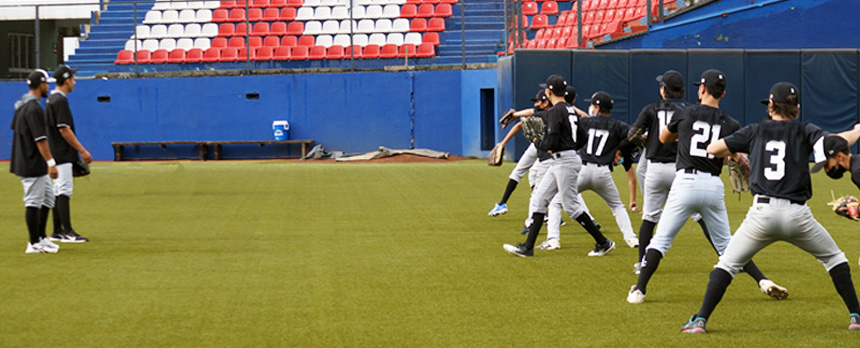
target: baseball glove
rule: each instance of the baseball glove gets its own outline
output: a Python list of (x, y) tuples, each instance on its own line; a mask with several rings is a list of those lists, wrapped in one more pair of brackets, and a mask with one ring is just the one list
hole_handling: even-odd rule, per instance
[(740, 193), (749, 191), (749, 185), (750, 165), (748, 157), (744, 154), (740, 153), (737, 156), (737, 160), (729, 159), (727, 164), (728, 164), (730, 183), (731, 183), (733, 192), (740, 194)]
[(856, 197), (851, 195), (848, 195), (837, 198), (834, 198), (832, 202), (826, 204), (831, 206), (833, 210), (837, 215), (845, 217), (854, 221), (860, 221), (860, 210), (857, 209), (860, 208), (860, 202)]
[(90, 169), (88, 165), (82, 160), (79, 158), (74, 162), (72, 162), (72, 171), (73, 177), (80, 177), (85, 176), (90, 174)]
[(629, 142), (638, 147), (644, 147), (645, 139), (643, 135), (644, 131), (642, 128), (640, 128), (636, 130), (636, 131), (632, 136), (628, 137), (628, 142)]
[(541, 117), (533, 116), (522, 118), (522, 133), (529, 141), (533, 141), (535, 139), (542, 140), (544, 136), (545, 132), (545, 125)]
[(510, 109), (499, 121), (499, 122), (502, 126), (503, 130), (505, 128), (511, 123), (515, 120), (515, 118), (514, 114), (515, 110), (514, 109)]
[(503, 161), (505, 150), (504, 146), (500, 142), (492, 149), (488, 156), (488, 166), (501, 166)]

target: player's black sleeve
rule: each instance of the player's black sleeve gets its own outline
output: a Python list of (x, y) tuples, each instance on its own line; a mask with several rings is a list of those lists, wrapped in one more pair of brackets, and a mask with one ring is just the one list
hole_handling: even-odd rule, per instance
[[(672, 117), (670, 123), (665, 127), (672, 133), (678, 133), (680, 123), (685, 119), (686, 119), (689, 114), (689, 108), (684, 108), (678, 112)], [(660, 132), (664, 131), (661, 128)]]
[(576, 141), (575, 150), (579, 150), (587, 145), (587, 140), (588, 134), (585, 128), (582, 124), (579, 116), (575, 116), (576, 130)]
[(560, 141), (561, 132), (559, 126), (561, 123), (556, 112), (551, 111), (556, 109), (552, 109), (545, 114), (546, 131), (544, 138), (536, 142), (535, 143), (536, 148), (542, 151), (547, 151), (558, 148)]
[(27, 125), (29, 135), (31, 136), (34, 141), (38, 141), (47, 139), (45, 123), (45, 116), (41, 109), (30, 106), (26, 113), (24, 117), (24, 121)]
[(54, 115), (54, 119), (55, 125), (50, 125), (50, 126), (59, 128), (66, 127), (71, 127), (72, 121), (72, 117), (70, 108), (68, 102), (67, 98), (56, 98), (58, 99), (53, 103), (57, 104), (53, 106)]
[(725, 141), (728, 148), (731, 153), (735, 153), (740, 152), (749, 153), (750, 149), (750, 144), (753, 136), (755, 135), (758, 124), (751, 124), (728, 136), (722, 139)]
[(638, 133), (641, 134), (645, 132), (649, 129), (651, 120), (653, 119), (653, 112), (650, 104), (642, 109), (637, 119), (634, 123), (632, 127), (628, 130), (627, 137), (628, 138), (632, 137)]

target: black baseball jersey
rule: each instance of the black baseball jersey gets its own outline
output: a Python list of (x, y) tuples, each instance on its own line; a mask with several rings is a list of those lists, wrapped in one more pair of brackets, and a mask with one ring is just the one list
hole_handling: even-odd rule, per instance
[(676, 142), (664, 144), (659, 141), (659, 135), (663, 128), (669, 124), (674, 114), (682, 110), (687, 105), (679, 100), (674, 101), (660, 100), (645, 107), (640, 113), (636, 121), (628, 133), (628, 137), (633, 136), (637, 131), (648, 132), (648, 138), (646, 142), (646, 158), (654, 162), (667, 163), (672, 163), (676, 161), (677, 146)]
[(66, 127), (75, 132), (75, 127), (67, 97), (61, 92), (54, 90), (46, 102), (47, 130), (47, 134), (51, 149), (52, 155), (58, 164), (75, 162), (78, 158), (78, 152), (60, 135), (60, 128)]
[(707, 153), (707, 146), (712, 143), (740, 129), (740, 124), (720, 109), (705, 105), (693, 105), (675, 114), (667, 128), (670, 132), (678, 133), (676, 169), (694, 169), (707, 172), (719, 176), (723, 166), (723, 160)]
[(581, 118), (580, 124), (586, 133), (587, 137), (586, 145), (580, 149), (580, 155), (584, 163), (592, 163), (600, 165), (611, 165), (619, 146), (626, 138), (629, 129), (628, 125), (620, 121), (604, 116)]
[(45, 114), (38, 98), (26, 93), (15, 105), (15, 111), (11, 127), (13, 131), (13, 139), (12, 154), (10, 164), (10, 172), (20, 177), (39, 177), (47, 174), (48, 170), (46, 162), (39, 152), (36, 142), (47, 139), (45, 125)]
[(808, 122), (767, 120), (760, 123), (749, 125), (731, 135), (724, 138), (729, 150), (733, 152), (747, 152), (749, 156), (751, 166), (750, 187), (752, 193), (799, 201), (806, 201), (812, 196), (812, 189), (809, 171), (809, 156), (816, 148), (820, 153), (816, 157), (823, 157), (823, 139), (828, 133)]
[(569, 150), (579, 150), (585, 143), (587, 136), (580, 125), (580, 118), (572, 106), (564, 102), (559, 102), (549, 109), (546, 113), (545, 122), (546, 127), (544, 139), (535, 143), (538, 149), (542, 151), (550, 151), (554, 153)]
[(856, 155), (852, 155), (850, 162), (850, 170), (853, 183), (860, 189), (860, 158)]

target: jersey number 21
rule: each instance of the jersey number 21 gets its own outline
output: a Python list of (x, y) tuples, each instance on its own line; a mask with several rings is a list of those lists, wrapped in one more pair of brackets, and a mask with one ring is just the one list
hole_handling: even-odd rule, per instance
[[(707, 153), (706, 149), (708, 145), (718, 140), (721, 128), (721, 125), (712, 125), (703, 121), (696, 121), (692, 126), (692, 128), (695, 132), (691, 139), (690, 148), (690, 156), (702, 157), (711, 159), (715, 157)], [(702, 144), (704, 148), (700, 147)]]

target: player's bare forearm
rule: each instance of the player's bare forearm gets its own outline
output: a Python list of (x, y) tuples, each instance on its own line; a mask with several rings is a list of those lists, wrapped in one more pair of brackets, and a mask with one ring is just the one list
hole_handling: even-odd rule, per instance
[(525, 109), (518, 111), (514, 112), (514, 117), (525, 117), (532, 116), (534, 113), (534, 109), (532, 108), (528, 108), (530, 109)]
[(637, 188), (637, 181), (635, 169), (631, 166), (629, 170), (626, 172), (628, 179), (628, 183), (630, 202), (629, 206), (631, 210), (636, 211), (637, 204), (636, 200)]
[(721, 158), (729, 156), (732, 152), (728, 149), (725, 140), (721, 139), (716, 142), (708, 145), (707, 149), (707, 153), (711, 154), (717, 157)]
[(586, 112), (582, 110), (577, 107), (573, 106), (574, 109), (577, 114), (581, 117), (590, 117), (590, 115)]
[(852, 130), (842, 132), (837, 134), (838, 135), (842, 137), (847, 141), (849, 146), (853, 145), (860, 137), (860, 124), (856, 124)]
[(501, 143), (504, 147), (510, 139), (517, 133), (522, 129), (522, 123), (518, 122), (508, 133), (505, 137), (501, 142)]
[(668, 128), (664, 127), (661, 132), (659, 136), (659, 140), (663, 143), (665, 144), (673, 142), (677, 140), (678, 138), (678, 133), (674, 133), (668, 130)]
[(70, 128), (66, 127), (60, 127), (59, 131), (64, 140), (71, 146), (81, 154), (82, 158), (86, 163), (90, 163), (92, 161), (92, 157), (82, 144), (78, 140), (74, 132)]

